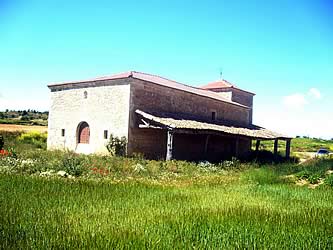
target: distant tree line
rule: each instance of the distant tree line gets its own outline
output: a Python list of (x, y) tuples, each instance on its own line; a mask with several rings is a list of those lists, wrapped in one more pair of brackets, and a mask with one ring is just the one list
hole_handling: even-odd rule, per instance
[(0, 113), (0, 119), (3, 121), (27, 121), (25, 122), (34, 121), (41, 121), (43, 125), (44, 124), (48, 124), (45, 122), (48, 120), (48, 116), (49, 112), (47, 111), (42, 112), (35, 110), (31, 109), (23, 110), (12, 110), (6, 109), (5, 111), (1, 112)]

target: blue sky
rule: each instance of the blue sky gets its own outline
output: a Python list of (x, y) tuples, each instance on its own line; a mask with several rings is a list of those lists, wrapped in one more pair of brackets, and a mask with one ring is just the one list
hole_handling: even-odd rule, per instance
[(125, 71), (134, 70), (157, 74), (185, 83), (198, 86), (218, 79), (221, 67), (224, 78), (242, 88), (256, 93), (254, 115), (254, 123), (291, 135), (306, 135), (333, 138), (333, 16), (333, 2), (328, 0), (276, 1), (215, 1), (211, 0), (201, 1), (124, 1), (40, 1), (0, 0), (0, 110), (32, 108), (42, 110), (48, 110), (49, 91), (45, 85), (52, 82), (83, 79)]

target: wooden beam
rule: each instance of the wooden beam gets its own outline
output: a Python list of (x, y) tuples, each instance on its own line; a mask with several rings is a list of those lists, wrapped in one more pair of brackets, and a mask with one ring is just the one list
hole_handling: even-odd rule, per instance
[(153, 126), (151, 125), (139, 124), (139, 128), (142, 129), (164, 129), (161, 127)]
[(278, 154), (278, 139), (274, 140), (274, 160), (277, 160)]
[(289, 159), (290, 157), (290, 153), (291, 143), (291, 139), (287, 139), (289, 140), (286, 140), (286, 159)]
[(256, 152), (260, 151), (259, 150), (260, 144), (261, 141), (258, 139), (257, 138), (256, 145)]
[(167, 145), (166, 160), (172, 160), (173, 154), (173, 136), (174, 134), (172, 130), (167, 130)]
[(238, 158), (239, 156), (239, 138), (236, 138), (235, 145), (235, 157)]
[(206, 138), (205, 143), (205, 145), (204, 152), (206, 156), (208, 152), (208, 147), (209, 143), (210, 135), (207, 135)]
[(140, 120), (142, 121), (144, 125), (149, 126), (149, 122), (148, 122), (143, 119)]
[(214, 131), (210, 130), (203, 130), (183, 129), (173, 128), (174, 133), (177, 134), (186, 134), (203, 135), (214, 135), (222, 137), (235, 138), (246, 139), (250, 139), (252, 138), (247, 136), (236, 134), (232, 134), (221, 132)]

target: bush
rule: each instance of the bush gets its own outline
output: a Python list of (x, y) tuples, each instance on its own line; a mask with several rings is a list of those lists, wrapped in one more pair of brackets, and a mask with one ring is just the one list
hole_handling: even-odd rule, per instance
[(224, 161), (218, 165), (223, 169), (230, 170), (238, 170), (242, 168), (243, 167), (241, 163), (237, 158), (233, 157), (232, 158), (230, 161)]
[(308, 179), (311, 175), (311, 173), (309, 171), (305, 170), (302, 171), (296, 174), (296, 177), (299, 179)]
[(308, 181), (309, 179), (310, 184), (317, 184), (319, 182), (320, 176), (319, 174), (314, 174), (310, 176), (309, 175)]
[(124, 136), (120, 138), (112, 135), (111, 133), (110, 138), (108, 144), (106, 145), (107, 149), (113, 157), (114, 156), (125, 156), (126, 154), (127, 140)]
[(20, 120), (23, 121), (29, 121), (30, 119), (31, 118), (27, 115), (22, 115), (24, 116), (21, 116)]
[(63, 170), (67, 172), (69, 174), (75, 176), (81, 176), (85, 169), (84, 164), (84, 157), (80, 155), (77, 155), (71, 152), (70, 152), (66, 154), (65, 153), (63, 160), (62, 159), (62, 164)]
[(31, 131), (33, 132), (27, 132), (22, 134), (18, 137), (18, 141), (26, 143), (35, 145), (38, 148), (45, 148), (46, 146), (47, 137), (47, 133), (42, 133), (35, 131)]
[(257, 152), (256, 151), (252, 151), (250, 154), (245, 160), (255, 162), (261, 164), (281, 163), (297, 163), (299, 162), (299, 158), (294, 156), (287, 159), (282, 155), (280, 153), (275, 157), (274, 153), (270, 151), (266, 150), (261, 150)]

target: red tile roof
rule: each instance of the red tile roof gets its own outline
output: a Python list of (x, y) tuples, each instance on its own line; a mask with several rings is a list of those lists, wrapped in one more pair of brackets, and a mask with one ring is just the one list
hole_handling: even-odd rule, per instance
[(134, 71), (130, 71), (121, 73), (109, 76), (105, 76), (91, 79), (88, 80), (74, 81), (69, 82), (52, 84), (48, 85), (49, 88), (54, 88), (69, 85), (74, 85), (82, 83), (98, 82), (102, 81), (120, 79), (132, 77), (133, 78), (149, 82), (164, 86), (171, 88), (180, 90), (198, 95), (207, 97), (221, 101), (231, 103), (238, 106), (245, 107), (244, 105), (234, 102), (212, 91), (207, 90), (200, 88), (194, 87), (177, 82), (160, 76), (150, 74)]
[(237, 86), (231, 83), (226, 80), (223, 79), (218, 81), (212, 82), (210, 83), (199, 88), (201, 88), (201, 89), (213, 91), (218, 89), (231, 88), (239, 90), (243, 92), (245, 92), (252, 95), (256, 95), (254, 93), (238, 88)]
[(211, 89), (228, 88), (233, 87), (237, 88), (236, 86), (229, 82), (223, 79), (224, 80), (221, 80), (213, 82), (210, 83), (199, 88), (204, 89)]

